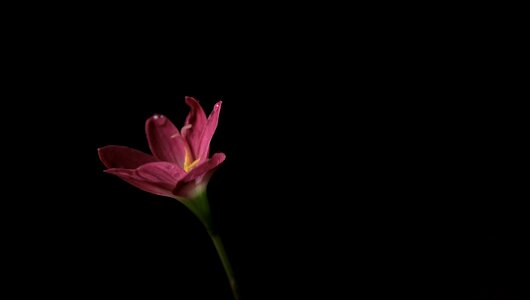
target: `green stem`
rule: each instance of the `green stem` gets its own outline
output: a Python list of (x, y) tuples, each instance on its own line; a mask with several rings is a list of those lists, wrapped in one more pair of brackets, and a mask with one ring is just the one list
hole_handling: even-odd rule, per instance
[(240, 300), (237, 284), (234, 275), (231, 265), (229, 261), (222, 242), (219, 235), (214, 233), (210, 232), (210, 236), (214, 244), (222, 263), (229, 281), (235, 300)]
[(229, 280), (229, 281), (235, 300), (240, 300), (237, 286), (232, 268), (219, 235), (214, 229), (214, 228), (210, 212), (210, 208), (205, 190), (202, 190), (189, 199), (185, 199), (181, 200), (200, 220), (203, 223), (211, 238), (217, 251)]

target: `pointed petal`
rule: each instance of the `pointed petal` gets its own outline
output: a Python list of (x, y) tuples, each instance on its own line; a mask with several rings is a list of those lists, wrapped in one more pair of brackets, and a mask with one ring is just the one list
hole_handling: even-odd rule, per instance
[(188, 147), (186, 141), (180, 134), (178, 130), (171, 121), (162, 115), (155, 115), (146, 121), (146, 133), (150, 149), (155, 157), (160, 160), (175, 163), (180, 166), (184, 166), (185, 156)]
[(209, 116), (201, 137), (201, 142), (199, 147), (198, 156), (197, 158), (200, 158), (202, 162), (207, 159), (209, 155), (209, 150), (210, 142), (216, 130), (219, 118), (220, 108), (221, 110), (222, 101), (218, 101), (214, 106), (213, 110)]
[(226, 155), (223, 153), (215, 153), (212, 157), (212, 158), (201, 164), (195, 168), (190, 171), (184, 178), (181, 179), (184, 181), (190, 181), (195, 179), (209, 172), (213, 169), (217, 167), (219, 165), (226, 159)]
[(118, 146), (110, 145), (98, 149), (98, 154), (100, 159), (104, 165), (108, 168), (115, 168), (134, 169), (144, 164), (158, 161), (155, 157), (140, 151), (130, 148), (122, 146)]
[(173, 197), (172, 191), (175, 187), (180, 178), (181, 178), (187, 174), (178, 166), (174, 164), (166, 162), (155, 162), (143, 165), (136, 169), (121, 169), (117, 168), (105, 170), (105, 172), (115, 175), (132, 185), (147, 192), (162, 196)]
[(196, 186), (203, 183), (207, 182), (211, 176), (220, 164), (225, 160), (226, 156), (224, 153), (215, 153), (212, 158), (193, 169), (187, 175), (180, 179), (172, 193), (179, 196), (190, 192)]
[(185, 100), (186, 104), (190, 107), (190, 111), (186, 119), (184, 127), (182, 129), (182, 136), (185, 137), (193, 153), (194, 159), (198, 158), (198, 153), (200, 145), (201, 138), (203, 130), (206, 126), (207, 120), (205, 113), (197, 100), (191, 97), (186, 97)]

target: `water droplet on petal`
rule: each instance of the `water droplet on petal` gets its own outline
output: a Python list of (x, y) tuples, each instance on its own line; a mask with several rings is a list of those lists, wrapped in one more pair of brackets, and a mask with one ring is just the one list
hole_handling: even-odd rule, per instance
[(166, 119), (164, 115), (155, 114), (153, 117), (153, 120), (155, 120), (157, 125), (164, 125), (166, 121)]

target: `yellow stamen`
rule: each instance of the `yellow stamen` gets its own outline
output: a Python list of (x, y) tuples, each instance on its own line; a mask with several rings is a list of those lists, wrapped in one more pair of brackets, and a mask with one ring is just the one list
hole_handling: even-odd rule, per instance
[(184, 165), (183, 167), (185, 172), (189, 172), (190, 171), (197, 166), (200, 160), (201, 159), (196, 159), (196, 160), (192, 162), (191, 160), (192, 158), (190, 153), (188, 152), (190, 151), (186, 151)]
[(200, 160), (201, 159), (197, 159), (191, 163), (188, 167), (186, 171), (187, 172), (191, 171), (194, 168), (199, 164)]

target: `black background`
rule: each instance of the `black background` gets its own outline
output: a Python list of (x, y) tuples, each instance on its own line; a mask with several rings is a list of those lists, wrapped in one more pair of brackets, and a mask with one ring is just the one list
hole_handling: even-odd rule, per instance
[(223, 100), (220, 122), (210, 151), (226, 153), (227, 159), (213, 177), (208, 189), (213, 212), (238, 278), (243, 299), (295, 299), (313, 297), (323, 299), (400, 297), (430, 299), (521, 299), (528, 294), (522, 274), (527, 268), (527, 216), (519, 189), (522, 184), (519, 156), (524, 138), (519, 131), (523, 126), (517, 107), (500, 106), (507, 97), (507, 83), (493, 76), (499, 66), (488, 60), (488, 54), (459, 40), (456, 46), (436, 40), (413, 47), (415, 38), (385, 38), (370, 34), (334, 40), (330, 34), (319, 40), (300, 36), (272, 41), (256, 39), (235, 45), (226, 40), (196, 39), (175, 44), (146, 34), (142, 38), (118, 30), (102, 31), (100, 36), (87, 35), (64, 44), (64, 35), (56, 42), (47, 37), (33, 44), (40, 49), (36, 57), (27, 46), (23, 61), (11, 77), (29, 78), (12, 99), (22, 107), (9, 113), (9, 127), (20, 130), (8, 138), (16, 153), (7, 158), (22, 158), (28, 166), (16, 165), (24, 186), (16, 190), (16, 208), (5, 210), (13, 220), (8, 227), (10, 253), (5, 260), (14, 265), (9, 274), (19, 293), (36, 293), (63, 298), (138, 297), (148, 299), (231, 299), (227, 281), (207, 234), (181, 203), (142, 192), (103, 171), (96, 149), (109, 144), (124, 145), (148, 152), (143, 122), (154, 113), (163, 113), (181, 127), (188, 110), (183, 96), (196, 96), (208, 113), (216, 101)]
[(209, 194), (213, 212), (240, 282), (242, 295), (247, 299), (294, 298), (315, 295), (324, 299), (350, 295), (359, 297), (397, 295), (412, 297), (474, 297), (478, 299), (514, 299), (525, 292), (520, 274), (524, 269), (526, 219), (520, 197), (510, 187), (516, 179), (503, 171), (505, 162), (492, 159), (500, 145), (490, 137), (498, 134), (493, 126), (468, 117), (473, 111), (465, 111), (449, 121), (445, 112), (427, 106), (422, 113), (407, 104), (368, 100), (363, 90), (334, 95), (302, 93), (266, 95), (258, 93), (202, 94), (181, 91), (178, 84), (164, 84), (141, 77), (117, 82), (99, 92), (89, 91), (90, 114), (75, 121), (91, 124), (78, 132), (79, 136), (60, 144), (76, 149), (62, 157), (68, 171), (53, 181), (69, 186), (57, 194), (57, 206), (51, 214), (58, 223), (51, 244), (45, 243), (68, 285), (74, 295), (114, 294), (119, 297), (146, 293), (150, 299), (169, 294), (189, 299), (231, 299), (227, 281), (207, 235), (197, 220), (178, 202), (144, 193), (103, 172), (96, 153), (96, 148), (109, 144), (127, 145), (148, 152), (144, 131), (144, 121), (154, 113), (163, 113), (180, 126), (188, 110), (183, 101), (184, 95), (196, 96), (208, 112), (218, 99), (224, 100), (219, 127), (211, 146), (212, 152), (225, 151), (227, 159), (209, 184)]

